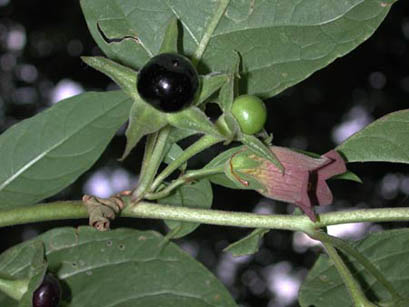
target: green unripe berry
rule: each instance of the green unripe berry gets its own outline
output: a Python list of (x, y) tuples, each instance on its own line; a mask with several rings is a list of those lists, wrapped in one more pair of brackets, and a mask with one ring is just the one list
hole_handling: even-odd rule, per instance
[(232, 114), (236, 119), (243, 133), (251, 135), (260, 132), (263, 128), (266, 122), (267, 118), (267, 111), (264, 102), (259, 98), (255, 96), (251, 95), (243, 95), (236, 98), (233, 103), (232, 108)]

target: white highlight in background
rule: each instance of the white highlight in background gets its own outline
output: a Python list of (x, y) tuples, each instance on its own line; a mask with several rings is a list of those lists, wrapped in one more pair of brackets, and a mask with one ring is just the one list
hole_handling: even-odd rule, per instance
[(332, 138), (335, 143), (339, 144), (353, 134), (357, 132), (370, 123), (372, 119), (367, 111), (361, 106), (355, 106), (347, 113), (345, 121), (334, 128), (332, 132)]
[(80, 84), (69, 79), (64, 79), (60, 81), (59, 81), (55, 87), (52, 91), (51, 96), (51, 102), (54, 104), (60, 101), (61, 100), (74, 96), (83, 92), (85, 92), (83, 88)]

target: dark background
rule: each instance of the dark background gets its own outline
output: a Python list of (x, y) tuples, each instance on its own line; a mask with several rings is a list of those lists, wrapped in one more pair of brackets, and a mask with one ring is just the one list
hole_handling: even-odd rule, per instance
[[(334, 135), (342, 127), (349, 131), (356, 125), (361, 126), (392, 111), (408, 108), (409, 96), (409, 1), (401, 0), (393, 6), (389, 15), (374, 35), (354, 51), (297, 85), (268, 101), (269, 117), (266, 130), (274, 132), (274, 142), (279, 145), (296, 147), (322, 154), (335, 146)], [(88, 31), (77, 1), (46, 1), (0, 0), (0, 133), (16, 122), (31, 116), (50, 106), (57, 88), (61, 89), (66, 84), (85, 90), (104, 90), (113, 88), (112, 82), (104, 76), (83, 64), (78, 56), (100, 54)], [(281, 231), (271, 231), (265, 238), (259, 253), (253, 256), (234, 259), (222, 252), (223, 248), (249, 232), (245, 229), (202, 225), (197, 231), (178, 242), (211, 270), (220, 277), (242, 306), (298, 306), (292, 299), (294, 289), (312, 265), (320, 251), (319, 247), (307, 248), (296, 240), (293, 233)], [(363, 179), (364, 184), (342, 181), (330, 182), (336, 198), (331, 210), (354, 207), (367, 208), (403, 206), (408, 205), (409, 185), (408, 166), (377, 163), (348, 165)], [(135, 167), (139, 162), (144, 148), (140, 145), (122, 165), (115, 160), (120, 157), (125, 143), (123, 133), (118, 133), (99, 161), (73, 185), (52, 199), (79, 199), (84, 192), (83, 187), (97, 171), (103, 169), (106, 174), (120, 167), (132, 179), (138, 174)], [(265, 199), (254, 192), (244, 191), (239, 193), (215, 186), (215, 208), (227, 210), (283, 213), (291, 212), (293, 207)], [(77, 220), (10, 227), (1, 230), (1, 250), (56, 226), (86, 224), (86, 220)], [(163, 233), (165, 229), (161, 222), (144, 220), (122, 220), (114, 222), (113, 227), (127, 226), (142, 229), (157, 229)], [(381, 226), (365, 224), (358, 228), (341, 229), (341, 235), (349, 237), (360, 237), (363, 231), (379, 230)], [(387, 229), (408, 224), (383, 223), (381, 227)], [(192, 163), (192, 168), (204, 161), (203, 155)]]

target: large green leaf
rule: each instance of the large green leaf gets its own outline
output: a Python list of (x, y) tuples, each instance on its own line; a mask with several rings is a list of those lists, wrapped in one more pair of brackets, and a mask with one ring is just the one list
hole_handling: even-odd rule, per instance
[[(119, 229), (108, 232), (100, 232), (88, 227), (75, 228), (62, 228), (51, 230), (35, 239), (43, 241), (46, 249), (46, 258), (49, 264), (50, 271), (56, 272), (58, 277), (63, 283), (65, 291), (62, 296), (66, 299), (70, 297), (70, 302), (63, 306), (82, 307), (139, 307), (171, 307), (178, 306), (201, 307), (217, 306), (232, 307), (236, 305), (227, 291), (223, 286), (204, 266), (197, 262), (174, 244), (166, 241), (162, 236), (154, 232), (147, 232), (128, 229)], [(12, 247), (11, 250), (18, 254), (28, 242)], [(28, 264), (20, 260), (19, 270), (25, 271)]]
[[(386, 278), (403, 297), (409, 298), (408, 292), (409, 286), (409, 266), (407, 260), (409, 256), (409, 229), (401, 229), (397, 230), (385, 231), (371, 234), (366, 238), (360, 241), (354, 242), (355, 247), (377, 267), (381, 273), (382, 272)], [(299, 301), (302, 307), (307, 307), (311, 306), (320, 307), (346, 307), (354, 305), (342, 280), (333, 264), (327, 256), (321, 255), (309, 273), (300, 290)], [(378, 282), (351, 256), (345, 255), (348, 265), (352, 270), (360, 283), (368, 298), (372, 301), (386, 301), (390, 300), (389, 292)]]
[(346, 140), (336, 148), (346, 158), (348, 162), (357, 162), (382, 161), (398, 163), (409, 163), (409, 109), (388, 114), (377, 120), (372, 123)]
[[(314, 0), (293, 1), (287, 0), (248, 1), (238, 0), (225, 1), (203, 0), (191, 0), (187, 6), (185, 0), (147, 0), (82, 0), (81, 4), (90, 31), (100, 48), (111, 58), (134, 68), (139, 68), (153, 55), (158, 53), (167, 25), (172, 17), (176, 16), (183, 26), (183, 47), (185, 55), (193, 55), (200, 44), (210, 38), (208, 44), (204, 44), (204, 53), (199, 68), (200, 72), (218, 71), (227, 72), (235, 60), (231, 55), (236, 50), (242, 57), (243, 70), (241, 84), (245, 91), (250, 94), (256, 93), (266, 97), (272, 96), (297, 83), (355, 48), (371, 36), (389, 11), (391, 1), (359, 0), (340, 1)], [(219, 13), (225, 3), (229, 3), (224, 14)], [(214, 31), (209, 30), (214, 23), (218, 24)], [(111, 39), (127, 38), (108, 42), (104, 37)], [(219, 20), (212, 17), (221, 16)]]
[(105, 93), (86, 93), (62, 101), (31, 118), (23, 121), (10, 128), (0, 136), (0, 208), (7, 208), (15, 206), (29, 205), (55, 194), (73, 182), (83, 173), (90, 168), (102, 153), (118, 129), (127, 119), (132, 100), (120, 91), (114, 91)]

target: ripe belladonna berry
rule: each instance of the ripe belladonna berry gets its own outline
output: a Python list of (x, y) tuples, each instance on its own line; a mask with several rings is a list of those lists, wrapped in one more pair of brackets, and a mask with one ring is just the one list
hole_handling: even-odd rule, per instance
[(59, 281), (55, 277), (48, 273), (45, 276), (41, 285), (37, 288), (33, 294), (33, 307), (58, 307), (61, 297), (61, 289)]
[(267, 118), (267, 111), (264, 103), (261, 99), (256, 96), (250, 95), (243, 95), (236, 98), (233, 103), (231, 112), (238, 122), (242, 132), (251, 135), (260, 132), (263, 128), (266, 122)]
[(193, 66), (189, 59), (181, 55), (174, 53), (164, 53), (156, 56), (149, 60), (141, 70), (138, 75), (137, 88), (142, 99), (161, 111), (166, 112), (177, 112), (191, 105), (194, 99), (199, 86), (199, 78), (196, 70)]

